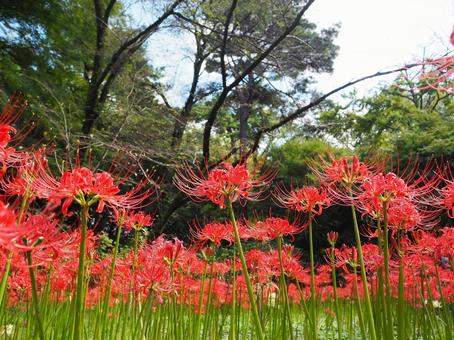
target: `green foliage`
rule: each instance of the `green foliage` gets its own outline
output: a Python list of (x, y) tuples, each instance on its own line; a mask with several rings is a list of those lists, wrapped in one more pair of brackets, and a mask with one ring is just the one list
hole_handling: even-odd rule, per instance
[(276, 180), (281, 180), (288, 184), (292, 181), (297, 181), (301, 182), (305, 179), (312, 181), (312, 177), (306, 177), (311, 173), (310, 168), (311, 163), (329, 155), (339, 156), (346, 153), (346, 151), (332, 146), (328, 143), (320, 139), (308, 139), (304, 140), (296, 139), (292, 139), (279, 146), (274, 146), (270, 153), (270, 160), (272, 164), (279, 164), (279, 172)]
[(454, 137), (452, 133), (454, 126), (454, 117), (452, 113), (454, 106), (454, 101), (452, 96), (439, 93), (433, 90), (408, 92), (397, 87), (391, 87), (384, 89), (375, 96), (359, 100), (350, 108), (346, 110), (340, 109), (327, 111), (320, 116), (319, 121), (328, 127), (325, 131), (346, 146), (352, 148), (358, 153), (362, 155), (379, 152), (390, 153), (397, 151), (403, 159), (419, 154), (422, 158), (435, 157), (442, 157), (453, 160), (454, 156)]

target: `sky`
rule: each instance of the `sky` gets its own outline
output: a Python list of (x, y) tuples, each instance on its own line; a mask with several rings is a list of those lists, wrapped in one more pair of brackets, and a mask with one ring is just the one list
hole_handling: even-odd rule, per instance
[[(423, 56), (432, 56), (444, 54), (452, 48), (449, 43), (449, 36), (454, 26), (454, 0), (316, 0), (304, 16), (321, 28), (328, 27), (337, 23), (341, 25), (338, 37), (335, 42), (340, 48), (339, 53), (334, 63), (334, 73), (314, 76), (317, 82), (316, 88), (320, 91), (326, 92), (354, 79), (380, 71), (384, 71), (402, 66), (422, 59)], [(176, 36), (163, 32), (159, 32), (151, 37), (147, 45), (147, 52), (153, 65), (164, 68), (164, 80), (170, 88), (167, 94), (170, 102), (178, 106), (182, 105), (190, 84), (192, 76), (191, 56), (194, 49), (190, 36)], [(361, 95), (372, 94), (379, 86), (392, 81), (394, 76), (363, 82), (353, 88)], [(147, 13), (134, 10), (133, 17), (138, 23), (146, 21)], [(204, 74), (202, 79), (206, 81), (216, 79), (214, 75)], [(333, 99), (341, 100), (341, 94)]]

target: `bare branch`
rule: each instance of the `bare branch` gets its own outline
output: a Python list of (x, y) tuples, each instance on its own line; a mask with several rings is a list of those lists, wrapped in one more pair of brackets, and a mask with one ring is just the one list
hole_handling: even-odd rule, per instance
[(285, 117), (275, 124), (265, 128), (260, 129), (257, 133), (254, 139), (254, 143), (250, 149), (248, 154), (254, 153), (258, 148), (260, 140), (263, 134), (269, 133), (276, 130), (299, 117), (314, 107), (321, 103), (329, 97), (338, 92), (365, 80), (386, 75), (404, 71), (408, 69), (419, 65), (417, 64), (411, 64), (403, 67), (387, 71), (381, 72), (377, 72), (373, 74), (359, 78), (353, 81), (351, 81), (319, 97), (308, 104), (296, 110), (291, 114)]
[(230, 23), (232, 19), (234, 11), (237, 5), (238, 0), (233, 0), (227, 16), (225, 24), (224, 29), (220, 54), (221, 64), (221, 72), (223, 89), (225, 89), (227, 85), (226, 86), (227, 79), (225, 61), (225, 56), (227, 40)]

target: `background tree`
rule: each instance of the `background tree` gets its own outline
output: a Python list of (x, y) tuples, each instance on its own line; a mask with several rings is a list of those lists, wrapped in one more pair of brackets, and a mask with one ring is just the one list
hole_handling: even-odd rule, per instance
[(427, 159), (433, 157), (452, 161), (454, 157), (454, 140), (451, 132), (454, 127), (454, 122), (452, 111), (454, 103), (452, 95), (443, 94), (432, 89), (418, 91), (414, 88), (418, 85), (411, 83), (411, 87), (406, 89), (399, 86), (393, 86), (385, 88), (375, 95), (354, 101), (353, 105), (346, 109), (335, 109), (327, 111), (321, 115), (319, 121), (322, 126), (326, 126), (322, 133), (333, 137), (344, 146), (351, 148), (364, 156), (373, 152), (391, 153), (398, 152), (402, 161), (417, 156)]

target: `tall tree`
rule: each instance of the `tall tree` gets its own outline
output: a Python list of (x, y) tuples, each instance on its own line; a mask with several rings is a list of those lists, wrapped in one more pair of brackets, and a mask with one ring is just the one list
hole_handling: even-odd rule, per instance
[(401, 84), (384, 88), (374, 96), (357, 99), (349, 109), (339, 108), (325, 112), (319, 119), (320, 126), (325, 127), (319, 132), (334, 137), (340, 143), (363, 154), (377, 151), (393, 153), (397, 150), (401, 158), (406, 159), (418, 154), (422, 157), (429, 158), (433, 156), (450, 160), (454, 160), (454, 140), (451, 132), (454, 127), (452, 111), (454, 104), (453, 95), (432, 89), (418, 90), (418, 83), (407, 83), (405, 88)]

